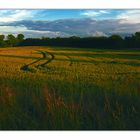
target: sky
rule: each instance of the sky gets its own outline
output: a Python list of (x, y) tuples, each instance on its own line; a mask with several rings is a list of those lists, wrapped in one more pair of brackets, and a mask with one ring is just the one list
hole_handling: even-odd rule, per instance
[(26, 38), (27, 37), (61, 37), (78, 36), (82, 37), (93, 36), (109, 36), (113, 34), (119, 34), (122, 36), (130, 35), (135, 33), (136, 32), (140, 31), (140, 10), (110, 10), (112, 9), (107, 10), (103, 9), (93, 10), (52, 10), (39, 9), (37, 10), (0, 10), (0, 34), (12, 34), (16, 35), (20, 33), (24, 34)]

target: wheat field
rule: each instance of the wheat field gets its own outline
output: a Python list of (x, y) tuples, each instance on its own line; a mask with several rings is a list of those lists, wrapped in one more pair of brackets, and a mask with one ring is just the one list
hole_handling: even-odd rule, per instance
[(3, 130), (135, 130), (140, 129), (140, 55), (140, 51), (136, 50), (109, 50), (87, 49), (66, 48), (60, 47), (44, 47), (31, 46), (27, 47), (0, 48), (0, 129)]

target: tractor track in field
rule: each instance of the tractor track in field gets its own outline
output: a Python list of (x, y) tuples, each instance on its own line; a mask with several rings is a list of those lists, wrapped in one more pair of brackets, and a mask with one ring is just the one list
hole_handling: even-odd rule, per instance
[[(41, 61), (46, 61), (42, 63), (37, 65), (36, 67), (38, 68), (39, 67), (45, 67), (45, 66), (53, 61), (55, 57), (53, 54), (47, 51), (43, 51), (39, 50), (36, 52), (40, 52), (38, 53), (42, 54), (42, 57), (38, 59), (37, 60), (25, 65), (20, 68), (20, 70), (29, 71), (29, 66), (34, 65), (32, 64), (36, 64)], [(49, 59), (47, 59), (48, 54), (52, 57)]]
[(55, 56), (51, 53), (47, 51), (44, 52), (40, 51), (42, 54), (44, 59), (48, 58), (47, 57), (47, 53), (48, 54), (52, 57), (50, 59), (39, 65), (38, 66), (44, 67), (48, 64), (52, 62), (55, 58)]
[(69, 66), (72, 66), (73, 65), (73, 61), (71, 57), (70, 56), (63, 53), (59, 53), (59, 55), (65, 56), (70, 63), (69, 62)]
[(65, 55), (70, 61), (69, 66), (72, 66), (73, 65), (73, 61), (71, 57), (66, 55)]
[(67, 55), (63, 54), (61, 55), (63, 55), (69, 59), (70, 61), (69, 66), (72, 66), (73, 65), (73, 61), (71, 57)]
[(140, 66), (140, 63), (136, 62), (131, 63), (133, 62), (120, 62), (116, 60), (108, 61), (101, 61), (93, 60), (93, 57), (88, 57), (88, 58), (90, 61), (90, 63), (95, 64), (122, 64), (132, 66)]

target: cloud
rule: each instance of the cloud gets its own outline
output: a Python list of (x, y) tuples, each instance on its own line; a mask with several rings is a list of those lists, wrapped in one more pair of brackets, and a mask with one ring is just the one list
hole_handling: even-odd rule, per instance
[(99, 11), (92, 10), (88, 10), (83, 12), (80, 14), (86, 16), (91, 17), (95, 17), (99, 16), (103, 14), (109, 14), (109, 11), (105, 10), (97, 10)]
[(105, 14), (111, 13), (109, 11), (105, 10), (101, 10), (98, 12)]
[(68, 19), (49, 21), (39, 21), (25, 20), (5, 23), (1, 23), (0, 26), (0, 31), (1, 35), (3, 33), (5, 34), (12, 33), (14, 34), (21, 33), (25, 34), (26, 37), (40, 37), (44, 36), (51, 37), (56, 37), (61, 36), (59, 37), (78, 36), (82, 37), (93, 36), (108, 36), (114, 34), (119, 34), (123, 36), (132, 34), (138, 31), (140, 31), (140, 23), (131, 23), (123, 22), (126, 20), (122, 19), (112, 19), (100, 20), (96, 20), (89, 18), (83, 18), (79, 19)]
[[(123, 36), (125, 35), (132, 34), (138, 31), (140, 31), (140, 10), (86, 10), (74, 11), (75, 17), (73, 18), (68, 19), (68, 16), (72, 14), (72, 11), (58, 11), (52, 10), (54, 11), (42, 10), (0, 10), (0, 34), (8, 34), (12, 33), (13, 34), (24, 33), (26, 37), (39, 37), (43, 36), (54, 37), (61, 36), (59, 37), (68, 36), (78, 36), (82, 37), (93, 36), (108, 36), (112, 34), (119, 34)], [(54, 19), (58, 19), (60, 20), (45, 20), (52, 16)], [(64, 17), (63, 18), (65, 19), (59, 19), (60, 18)]]
[(140, 10), (126, 10), (124, 11), (118, 15), (117, 14), (116, 19), (124, 19), (119, 23), (140, 23)]
[(96, 31), (91, 34), (89, 35), (92, 36), (96, 37), (105, 36), (109, 36), (103, 32), (99, 31)]
[(28, 19), (32, 18), (34, 16), (34, 12), (30, 10), (0, 10), (0, 22), (10, 22), (17, 21), (21, 20)]
[(0, 34), (2, 34), (6, 35), (11, 34), (16, 35), (20, 33), (24, 34), (26, 37), (44, 37), (42, 36), (49, 37), (57, 37), (61, 36), (64, 37), (69, 36), (68, 34), (61, 32), (46, 31), (34, 30), (29, 30), (27, 27), (23, 26), (0, 26)]

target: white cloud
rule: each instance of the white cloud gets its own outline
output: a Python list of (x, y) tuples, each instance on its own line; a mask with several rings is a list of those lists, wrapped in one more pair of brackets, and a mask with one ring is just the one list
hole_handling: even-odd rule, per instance
[(34, 22), (31, 20), (26, 21), (24, 20), (19, 22), (4, 23), (0, 25), (0, 34), (17, 34), (22, 33), (27, 37), (39, 37), (43, 36), (50, 37), (61, 37), (65, 36), (66, 37), (75, 35), (76, 36), (86, 37), (87, 36), (108, 36), (112, 34), (119, 34), (123, 36), (124, 36), (128, 34), (132, 34), (138, 31), (140, 31), (140, 23), (123, 23), (124, 20), (117, 19), (113, 20), (112, 19), (104, 20), (94, 20), (90, 18), (81, 18), (83, 19), (72, 20), (74, 19), (65, 20), (53, 21), (49, 22), (41, 21), (34, 21)]
[(140, 23), (140, 10), (127, 10), (117, 16), (116, 18), (119, 19), (124, 19), (119, 21), (121, 22), (119, 23)]
[[(44, 31), (34, 30), (30, 30), (26, 28), (28, 27), (22, 26), (0, 26), (0, 34), (11, 33), (11, 34), (17, 32), (15, 33), (24, 32), (29, 32), (40, 33), (44, 34), (45, 33), (51, 33), (51, 31)], [(58, 33), (57, 31), (56, 33)]]
[(86, 11), (81, 13), (81, 15), (87, 16), (90, 17), (95, 17), (99, 16), (103, 14), (109, 14), (109, 11), (105, 10), (93, 11), (95, 10), (88, 10)]
[(96, 32), (92, 33), (92, 36), (100, 37), (101, 36), (109, 36), (103, 32), (99, 31), (94, 31)]
[(28, 10), (0, 10), (0, 22), (8, 22), (17, 21), (29, 18), (33, 17), (33, 15), (32, 11)]
[(11, 34), (16, 35), (20, 33), (24, 34), (26, 37), (40, 37), (45, 36), (54, 37), (65, 36), (69, 36), (69, 35), (60, 31), (46, 31), (32, 30), (27, 29), (27, 27), (23, 26), (0, 26), (0, 34), (2, 34), (6, 35)]
[(100, 10), (99, 12), (104, 14), (108, 14), (109, 12), (106, 10)]
[(23, 26), (0, 26), (0, 34), (6, 33), (10, 33), (21, 32), (27, 31), (27, 28)]

